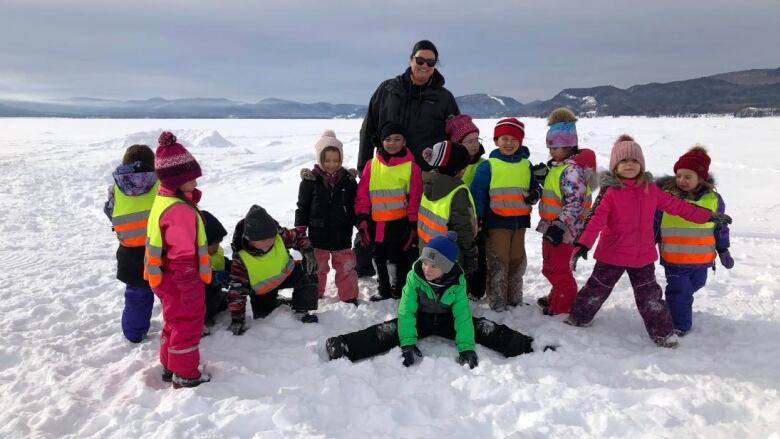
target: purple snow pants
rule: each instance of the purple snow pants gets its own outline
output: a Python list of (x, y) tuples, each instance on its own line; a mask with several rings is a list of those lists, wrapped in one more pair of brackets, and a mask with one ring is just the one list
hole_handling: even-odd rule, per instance
[(650, 338), (654, 340), (661, 339), (673, 333), (672, 317), (668, 308), (662, 297), (662, 289), (656, 281), (654, 263), (638, 268), (632, 268), (616, 266), (597, 261), (590, 277), (585, 285), (578, 293), (569, 316), (577, 322), (584, 323), (590, 322), (611, 293), (615, 285), (626, 270), (627, 270), (634, 293), (636, 304)]

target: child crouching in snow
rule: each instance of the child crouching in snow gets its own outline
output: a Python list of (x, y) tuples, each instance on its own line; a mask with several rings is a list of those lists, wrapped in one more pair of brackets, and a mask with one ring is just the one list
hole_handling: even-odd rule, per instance
[[(660, 243), (660, 263), (664, 268), (667, 281), (665, 295), (671, 314), (675, 332), (681, 336), (691, 330), (693, 294), (706, 284), (708, 268), (713, 268), (716, 254), (725, 268), (731, 269), (735, 263), (729, 252), (729, 225), (709, 222), (704, 224), (694, 224), (677, 216), (659, 211), (656, 215), (656, 235)], [(697, 145), (678, 159), (674, 166), (675, 176), (659, 179), (657, 183), (659, 187), (674, 196), (714, 212), (725, 213), (725, 202), (715, 190), (714, 181), (709, 173), (710, 158), (704, 148)]]
[[(245, 319), (246, 296), (250, 296), (253, 318), (266, 318), (281, 302), (277, 296), (280, 289), (293, 288), (291, 307), (302, 323), (317, 323), (318, 317), (308, 311), (317, 310), (317, 264), (313, 249), (305, 234), (298, 230), (283, 228), (261, 206), (253, 205), (244, 219), (238, 222), (234, 230), (232, 246), (233, 253), (228, 294), (228, 304), (232, 320), (228, 329), (235, 335), (242, 335), (246, 330)], [(288, 251), (289, 247), (298, 250), (303, 256), (303, 261), (294, 261)]]
[(508, 357), (531, 352), (533, 339), (504, 325), (500, 325), (485, 318), (472, 318), (464, 274), (457, 262), (459, 254), (455, 232), (451, 231), (430, 240), (408, 274), (398, 309), (398, 318), (356, 332), (329, 338), (326, 342), (326, 349), (330, 360), (345, 357), (353, 361), (368, 358), (388, 351), (397, 345), (402, 347), (402, 364), (407, 367), (415, 363), (415, 358), (423, 356), (416, 345), (418, 340), (433, 334), (454, 340), (459, 353), (458, 362), (473, 368), (479, 364), (475, 348), (475, 342), (499, 352)]
[(116, 253), (117, 263), (117, 279), (125, 283), (124, 302), (121, 323), (123, 333), (126, 339), (134, 343), (140, 343), (148, 332), (154, 301), (154, 294), (143, 274), (146, 230), (149, 213), (158, 191), (159, 182), (154, 171), (154, 152), (146, 145), (132, 145), (126, 150), (121, 165), (117, 167), (112, 176), (115, 182), (109, 189), (104, 211), (112, 223), (112, 228), (120, 242)]
[(357, 306), (358, 284), (355, 255), (351, 247), (353, 228), (355, 224), (355, 201), (357, 186), (355, 179), (356, 171), (350, 172), (342, 166), (343, 158), (342, 142), (338, 140), (332, 130), (326, 130), (315, 146), (315, 164), (312, 170), (302, 169), (295, 220), (296, 229), (304, 233), (308, 230), (308, 234), (314, 249), (314, 254), (317, 260), (318, 295), (321, 299), (324, 295), (330, 260), (335, 272), (335, 282), (340, 300)]
[(586, 284), (579, 292), (566, 323), (576, 326), (588, 326), (623, 273), (627, 271), (633, 288), (637, 305), (650, 338), (660, 347), (676, 347), (678, 342), (673, 330), (671, 315), (662, 298), (661, 289), (656, 281), (654, 262), (658, 256), (655, 245), (652, 227), (656, 209), (678, 215), (697, 224), (713, 221), (719, 224), (730, 223), (731, 217), (690, 204), (659, 189), (652, 181), (652, 176), (645, 172), (645, 162), (640, 145), (627, 135), (621, 135), (612, 148), (610, 163), (610, 171), (602, 177), (600, 193), (593, 212), (582, 233), (575, 241), (576, 251), (572, 258), (571, 264), (574, 269), (579, 258), (586, 258), (597, 237), (601, 234), (595, 254), (596, 263), (592, 273)]

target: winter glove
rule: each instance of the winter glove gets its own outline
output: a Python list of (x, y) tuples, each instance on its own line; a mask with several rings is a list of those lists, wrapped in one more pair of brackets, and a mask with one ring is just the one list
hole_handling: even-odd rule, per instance
[(726, 268), (729, 269), (733, 268), (734, 264), (734, 260), (730, 254), (729, 250), (724, 250), (718, 253), (721, 264)]
[(358, 218), (357, 227), (360, 237), (360, 242), (361, 246), (368, 248), (372, 243), (369, 218), (366, 214)]
[(410, 249), (417, 248), (418, 246), (417, 221), (409, 221), (408, 226), (407, 234), (407, 238), (403, 247), (403, 251), (409, 251)]
[(243, 334), (246, 330), (245, 322), (245, 318), (242, 316), (238, 317), (233, 315), (231, 323), (228, 327), (228, 330), (230, 330), (234, 336), (239, 336)]
[(223, 288), (227, 288), (230, 280), (230, 274), (226, 271), (223, 270), (219, 271), (212, 271), (212, 275), (213, 283), (222, 287)]
[(310, 275), (316, 274), (318, 270), (318, 266), (316, 258), (314, 254), (314, 250), (311, 246), (301, 250), (301, 252), (303, 259), (303, 267), (305, 274)]
[(467, 350), (459, 353), (458, 362), (461, 366), (462, 365), (468, 364), (471, 370), (478, 366), (478, 358), (476, 352), (471, 350)]
[(531, 170), (533, 178), (541, 185), (543, 185), (549, 170), (548, 166), (544, 163), (539, 163), (532, 166)]
[(579, 243), (575, 243), (576, 252), (572, 255), (571, 259), (570, 264), (572, 271), (576, 271), (577, 263), (578, 263), (578, 259), (583, 258), (581, 259), (587, 260), (587, 254), (589, 250), (587, 247)]
[(402, 363), (405, 367), (409, 367), (415, 363), (415, 356), (422, 358), (422, 352), (418, 349), (416, 345), (412, 345), (410, 346), (406, 346), (402, 348), (402, 356), (403, 360)]
[(710, 217), (710, 221), (718, 225), (723, 225), (730, 224), (732, 223), (732, 219), (729, 215), (722, 213), (717, 212), (713, 212)]
[(535, 204), (539, 201), (541, 194), (541, 189), (534, 189), (530, 190), (528, 195), (526, 196), (524, 200), (526, 204), (530, 205), (534, 205)]
[(563, 229), (558, 226), (557, 224), (553, 223), (547, 229), (543, 236), (543, 239), (547, 240), (554, 246), (558, 246), (562, 242), (564, 233), (565, 233)]

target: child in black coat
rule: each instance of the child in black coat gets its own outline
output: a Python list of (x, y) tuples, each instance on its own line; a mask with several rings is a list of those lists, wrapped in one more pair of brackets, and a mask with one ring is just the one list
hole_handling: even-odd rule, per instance
[(355, 179), (356, 171), (349, 171), (343, 167), (343, 146), (332, 130), (326, 130), (315, 145), (315, 155), (316, 163), (312, 170), (302, 169), (295, 220), (295, 227), (304, 233), (308, 230), (309, 238), (313, 246), (318, 268), (318, 294), (321, 299), (324, 295), (330, 261), (335, 272), (335, 281), (340, 300), (357, 305), (358, 288), (355, 255), (352, 249), (352, 235), (355, 222), (355, 213), (354, 209), (357, 186)]
[(208, 246), (208, 252), (211, 258), (212, 280), (210, 284), (206, 285), (205, 292), (206, 310), (204, 320), (204, 324), (203, 335), (208, 335), (215, 323), (215, 317), (219, 312), (227, 309), (227, 302), (225, 290), (228, 288), (230, 271), (231, 264), (231, 260), (224, 255), (224, 250), (221, 245), (222, 241), (227, 234), (226, 230), (219, 220), (208, 211), (202, 210), (201, 213), (204, 220), (204, 224)]

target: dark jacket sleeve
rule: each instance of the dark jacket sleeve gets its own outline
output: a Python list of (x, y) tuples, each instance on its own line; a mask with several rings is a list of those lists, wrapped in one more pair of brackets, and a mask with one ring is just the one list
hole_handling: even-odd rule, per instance
[(316, 182), (303, 179), (300, 183), (299, 188), (297, 206), (295, 213), (295, 219), (294, 226), (310, 226), (309, 221), (313, 196), (314, 184)]
[[(721, 225), (716, 225), (714, 229), (714, 233), (716, 240), (716, 249), (718, 253), (722, 252), (729, 249), (730, 245), (730, 232), (729, 228), (727, 224), (723, 224)], [(716, 193), (717, 201), (718, 199), (717, 212), (720, 213), (725, 213), (725, 203), (720, 195)]]
[(449, 223), (449, 229), (456, 231), (458, 235), (457, 242), (465, 260), (466, 257), (473, 256), (476, 246), (476, 239), (474, 231), (476, 226), (473, 222), (476, 217), (476, 213), (472, 211), (471, 203), (466, 191), (461, 189), (454, 194), (452, 199)]
[(360, 137), (357, 168), (358, 172), (361, 173), (365, 165), (373, 156), (375, 147), (378, 143), (379, 129), (379, 119), (381, 104), (384, 98), (383, 94), (385, 82), (383, 82), (375, 91), (370, 100), (367, 110), (360, 132)]

